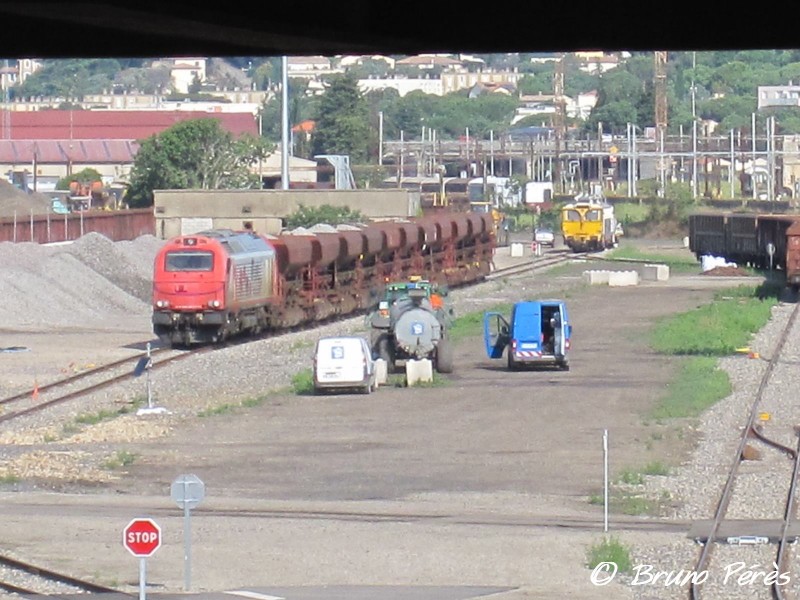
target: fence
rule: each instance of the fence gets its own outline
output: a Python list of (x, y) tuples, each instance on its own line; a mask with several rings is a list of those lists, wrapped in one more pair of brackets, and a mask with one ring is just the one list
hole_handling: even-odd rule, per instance
[(32, 242), (41, 244), (59, 242), (73, 241), (88, 233), (94, 232), (99, 233), (114, 241), (132, 240), (142, 235), (155, 235), (155, 218), (152, 208), (109, 212), (103, 211), (81, 211), (67, 214), (23, 215), (16, 214), (12, 217), (0, 218), (0, 242)]

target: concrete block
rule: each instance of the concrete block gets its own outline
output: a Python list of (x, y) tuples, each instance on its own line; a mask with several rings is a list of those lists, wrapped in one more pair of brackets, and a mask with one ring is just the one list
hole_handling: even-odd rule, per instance
[(512, 257), (519, 258), (524, 256), (524, 244), (516, 242), (510, 244), (510, 256)]
[(609, 281), (610, 273), (608, 270), (587, 270), (582, 273), (584, 282), (590, 285), (608, 285)]
[(376, 386), (386, 385), (388, 381), (388, 367), (387, 362), (383, 359), (376, 359), (374, 362), (375, 367), (376, 379)]
[(669, 280), (670, 271), (668, 265), (662, 264), (645, 264), (643, 268), (642, 279), (646, 281), (665, 281)]
[(611, 271), (609, 274), (608, 285), (613, 287), (632, 286), (638, 285), (639, 281), (639, 275), (637, 271)]
[(433, 367), (431, 359), (423, 359), (419, 360), (406, 360), (406, 373), (407, 385), (410, 387), (421, 382), (432, 382), (433, 378)]

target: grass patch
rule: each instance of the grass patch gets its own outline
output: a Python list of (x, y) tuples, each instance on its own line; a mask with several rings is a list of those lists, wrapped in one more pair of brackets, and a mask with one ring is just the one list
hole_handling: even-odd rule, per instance
[(103, 467), (109, 470), (123, 468), (132, 464), (136, 459), (137, 455), (124, 450), (118, 451), (111, 457), (103, 463)]
[[(639, 493), (626, 490), (616, 489), (611, 489), (609, 495), (609, 512), (617, 514), (622, 514), (630, 516), (660, 516), (665, 510), (671, 499), (669, 492), (664, 493), (658, 498), (649, 498)], [(603, 506), (605, 501), (603, 494), (593, 494), (588, 497), (589, 504), (597, 506)]]
[(614, 210), (617, 220), (624, 226), (631, 223), (640, 223), (645, 221), (649, 218), (650, 207), (643, 203), (641, 204), (637, 203), (623, 202), (614, 205)]
[(736, 349), (746, 345), (754, 334), (769, 321), (772, 307), (778, 303), (778, 295), (773, 288), (766, 286), (754, 287), (742, 286), (718, 293), (713, 302), (677, 316), (660, 321), (652, 332), (651, 345), (658, 352), (666, 354), (685, 355), (726, 356), (734, 353)]
[(629, 469), (624, 469), (618, 477), (618, 482), (621, 483), (631, 485), (641, 485), (644, 483), (644, 479), (643, 474), (635, 470)]
[(312, 369), (308, 368), (294, 374), (291, 380), (291, 388), (294, 394), (300, 395), (301, 394), (306, 394), (313, 393), (314, 389), (313, 374)]
[(226, 403), (221, 405), (204, 409), (198, 412), (196, 416), (203, 417), (207, 417), (220, 415), (225, 414), (229, 414), (235, 411), (237, 405)]
[(269, 394), (263, 394), (259, 396), (245, 399), (237, 404), (227, 403), (214, 407), (210, 407), (198, 412), (196, 416), (203, 417), (209, 417), (213, 416), (233, 413), (240, 408), (253, 408), (261, 405), (269, 398)]
[(598, 564), (605, 562), (611, 562), (615, 563), (619, 572), (626, 572), (630, 571), (632, 565), (630, 548), (613, 536), (604, 538), (601, 542), (591, 545), (587, 552), (587, 565), (590, 569), (594, 569)]
[[(442, 387), (449, 384), (449, 380), (438, 373), (434, 370), (432, 382), (419, 382), (412, 387), (427, 388), (435, 388)], [(401, 388), (408, 387), (405, 373), (395, 373), (388, 376), (386, 386), (390, 387)]]
[(247, 408), (253, 408), (262, 405), (266, 401), (269, 396), (266, 394), (263, 395), (246, 399), (241, 402), (241, 406)]
[(113, 419), (123, 414), (122, 411), (109, 411), (104, 409), (95, 413), (79, 415), (75, 419), (75, 423), (82, 425), (92, 425)]
[(665, 264), (670, 267), (670, 271), (679, 272), (695, 272), (699, 270), (699, 263), (696, 259), (687, 257), (687, 258), (643, 252), (634, 246), (626, 245), (622, 245), (618, 248), (613, 250), (608, 253), (608, 258), (615, 259), (629, 259), (637, 261), (645, 261), (655, 263)]
[(641, 470), (644, 475), (657, 476), (666, 476), (670, 474), (670, 468), (666, 465), (657, 460), (653, 462), (649, 463)]
[(496, 312), (510, 316), (511, 310), (513, 305), (508, 303), (496, 305), (484, 311), (471, 312), (454, 319), (448, 330), (449, 338), (454, 341), (470, 337), (479, 336), (483, 336), (483, 321), (485, 312)]
[(16, 475), (8, 473), (9, 474), (0, 475), (0, 485), (13, 484), (20, 482), (20, 478)]
[(421, 381), (416, 383), (413, 387), (426, 388), (436, 388), (446, 386), (450, 381), (444, 377), (434, 370), (433, 372), (432, 381)]
[(717, 367), (717, 359), (712, 357), (693, 357), (684, 360), (682, 367), (677, 377), (667, 387), (667, 392), (658, 402), (651, 412), (651, 416), (656, 419), (673, 418), (696, 417), (719, 400), (728, 396), (732, 390), (727, 373)]

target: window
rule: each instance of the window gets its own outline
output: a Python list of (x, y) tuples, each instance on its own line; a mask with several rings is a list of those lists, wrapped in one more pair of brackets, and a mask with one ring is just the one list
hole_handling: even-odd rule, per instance
[(601, 221), (601, 211), (597, 209), (591, 209), (586, 212), (586, 221)]
[(213, 254), (210, 252), (188, 251), (177, 251), (167, 253), (165, 261), (165, 270), (169, 272), (210, 271), (213, 269)]
[(581, 218), (580, 213), (576, 210), (570, 209), (565, 212), (564, 220), (568, 222), (580, 222)]

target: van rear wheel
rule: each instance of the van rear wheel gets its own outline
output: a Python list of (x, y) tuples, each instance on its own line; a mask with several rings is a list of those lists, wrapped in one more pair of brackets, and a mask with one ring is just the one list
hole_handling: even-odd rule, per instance
[(514, 360), (513, 353), (509, 347), (508, 352), (507, 361), (508, 365), (508, 369), (514, 371), (518, 369), (518, 365), (516, 361)]

